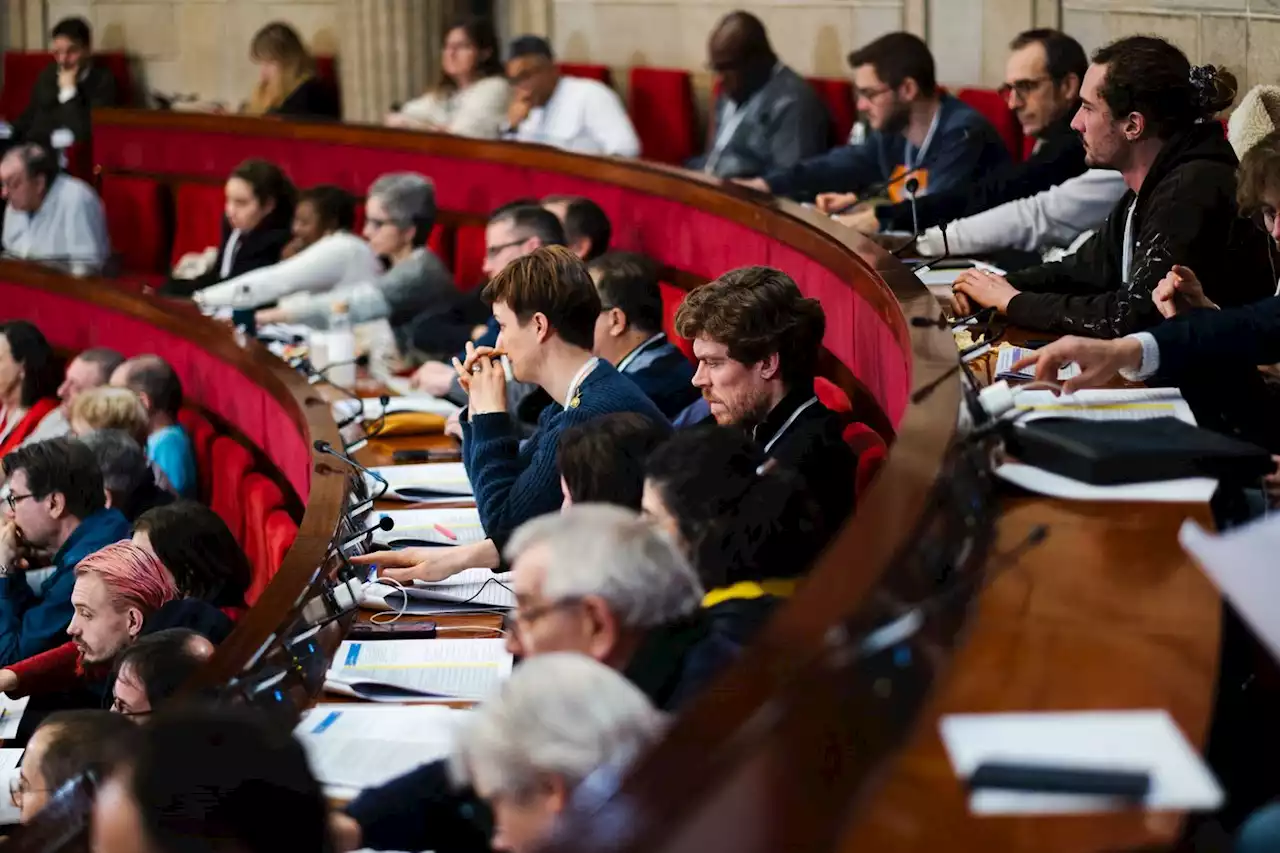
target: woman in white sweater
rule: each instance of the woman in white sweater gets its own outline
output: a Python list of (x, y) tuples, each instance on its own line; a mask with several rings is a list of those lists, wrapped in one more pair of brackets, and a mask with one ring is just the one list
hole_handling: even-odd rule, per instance
[(336, 186), (320, 185), (300, 193), (292, 224), (293, 238), (283, 251), (283, 259), (277, 263), (248, 272), (197, 292), (194, 297), (200, 305), (207, 308), (243, 305), (256, 307), (273, 303), (293, 293), (329, 291), (333, 288), (368, 280), (380, 274), (382, 267), (375, 253), (366, 241), (352, 233), (355, 217), (355, 199), (351, 194)]
[(422, 96), (406, 103), (398, 111), (386, 116), (387, 126), (441, 132), (476, 138), (496, 139), (506, 118), (510, 90), (499, 55), (496, 35), (492, 24), (487, 18), (466, 18), (451, 26), (446, 33), (441, 56), (442, 74), (437, 86)]

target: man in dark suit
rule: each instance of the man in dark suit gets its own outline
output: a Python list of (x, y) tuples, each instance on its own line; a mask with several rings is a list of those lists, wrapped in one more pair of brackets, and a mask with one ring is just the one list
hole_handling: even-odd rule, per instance
[[(22, 142), (35, 142), (48, 146), (62, 148), (90, 138), (90, 109), (117, 105), (116, 83), (111, 71), (92, 62), (92, 40), (90, 27), (82, 17), (71, 17), (59, 21), (51, 31), (54, 60), (41, 72), (33, 89), (29, 105), (13, 126), (14, 140)], [(66, 129), (71, 135), (70, 139), (54, 138), (55, 132)]]

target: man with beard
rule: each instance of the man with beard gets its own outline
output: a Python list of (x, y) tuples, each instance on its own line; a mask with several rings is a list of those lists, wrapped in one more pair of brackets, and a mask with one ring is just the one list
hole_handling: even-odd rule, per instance
[(850, 192), (865, 201), (887, 196), (892, 202), (958, 188), (1009, 162), (1009, 153), (989, 123), (976, 111), (938, 88), (933, 57), (923, 41), (907, 32), (890, 33), (850, 54), (858, 109), (870, 125), (871, 132), (862, 144), (842, 146), (796, 164), (740, 183), (769, 193), (815, 199), (818, 209), (833, 214), (848, 206)]

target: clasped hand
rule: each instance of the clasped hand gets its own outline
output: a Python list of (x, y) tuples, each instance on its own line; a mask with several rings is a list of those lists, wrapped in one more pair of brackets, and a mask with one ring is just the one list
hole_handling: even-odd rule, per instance
[(462, 388), (468, 395), (469, 401), (468, 408), (470, 415), (506, 412), (506, 374), (498, 358), (503, 354), (500, 350), (485, 346), (477, 347), (468, 341), (465, 348), (465, 360), (461, 362), (454, 356), (452, 363)]

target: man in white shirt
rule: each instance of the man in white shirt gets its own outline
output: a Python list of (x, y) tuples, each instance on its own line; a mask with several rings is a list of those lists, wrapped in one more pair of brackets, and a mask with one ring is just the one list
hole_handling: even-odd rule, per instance
[(99, 272), (111, 255), (104, 211), (100, 198), (86, 182), (67, 174), (61, 174), (56, 160), (48, 150), (34, 143), (25, 143), (10, 149), (0, 161), (0, 182), (7, 205), (4, 216), (2, 241), (5, 256), (66, 265), (76, 276)]
[(521, 36), (512, 43), (507, 64), (507, 75), (513, 86), (513, 94), (508, 110), (507, 123), (502, 134), (503, 138), (544, 144), (580, 153), (635, 157), (639, 155), (640, 145), (633, 126), (617, 93), (599, 81), (574, 77), (562, 77), (555, 64), (551, 47), (545, 39), (535, 36)]

